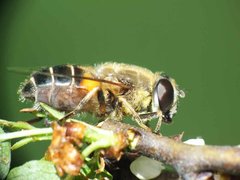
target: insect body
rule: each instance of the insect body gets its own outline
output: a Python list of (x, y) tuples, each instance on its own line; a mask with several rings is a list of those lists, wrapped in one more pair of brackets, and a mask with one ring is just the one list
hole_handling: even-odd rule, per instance
[(106, 63), (95, 66), (86, 66), (62, 65), (45, 68), (33, 73), (29, 79), (20, 87), (20, 96), (24, 99), (29, 99), (35, 101), (35, 103), (42, 102), (47, 104), (58, 110), (69, 112), (68, 115), (72, 115), (81, 112), (90, 112), (103, 119), (109, 118), (121, 120), (123, 116), (128, 115), (132, 116), (141, 127), (146, 128), (144, 122), (153, 118), (159, 118), (158, 124), (155, 131), (158, 131), (162, 120), (165, 122), (171, 122), (172, 117), (176, 112), (178, 98), (183, 96), (183, 92), (179, 90), (174, 80), (159, 73), (154, 73), (144, 68), (133, 65), (122, 64), (118, 63)]

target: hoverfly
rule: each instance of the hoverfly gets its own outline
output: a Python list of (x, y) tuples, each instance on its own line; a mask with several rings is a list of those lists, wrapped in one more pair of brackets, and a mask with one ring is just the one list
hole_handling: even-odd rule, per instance
[(28, 99), (34, 101), (36, 105), (40, 102), (45, 103), (58, 110), (67, 112), (66, 118), (80, 112), (88, 112), (94, 114), (102, 119), (114, 119), (121, 120), (124, 116), (129, 115), (142, 127), (147, 129), (145, 123), (153, 118), (157, 118), (159, 119), (154, 132), (158, 132), (162, 121), (167, 123), (171, 122), (173, 115), (176, 113), (178, 97), (184, 97), (184, 93), (178, 87), (175, 82), (175, 80), (161, 73), (154, 73), (147, 69), (133, 65), (118, 63), (105, 63), (94, 66), (61, 65), (45, 68), (32, 73), (30, 79), (27, 79), (21, 86), (19, 92), (22, 99)]

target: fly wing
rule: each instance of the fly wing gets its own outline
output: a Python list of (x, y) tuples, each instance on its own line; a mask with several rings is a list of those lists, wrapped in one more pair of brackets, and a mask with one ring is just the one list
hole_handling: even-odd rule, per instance
[(35, 74), (37, 73), (38, 74), (44, 77), (44, 76), (49, 78), (51, 76), (55, 79), (55, 83), (59, 82), (62, 83), (66, 83), (71, 81), (75, 83), (77, 85), (79, 85), (84, 78), (86, 80), (98, 82), (105, 83), (121, 87), (126, 89), (130, 89), (131, 87), (121, 82), (115, 82), (103, 79), (101, 79), (94, 77), (94, 71), (92, 67), (85, 67), (73, 65), (58, 65), (60, 66), (56, 66), (48, 68), (50, 70), (44, 69), (43, 69), (40, 71), (33, 73)]
[(79, 90), (80, 89), (88, 91), (97, 84), (104, 83), (109, 84), (120, 87), (127, 90), (131, 88), (131, 87), (120, 82), (116, 82), (110, 81), (103, 79), (99, 79), (94, 76), (94, 71), (93, 67), (87, 67), (72, 65), (60, 65), (56, 66), (40, 69), (42, 70), (32, 72), (30, 78), (25, 81), (20, 87), (19, 94), (22, 99), (27, 99), (36, 100), (36, 90), (45, 92), (40, 96), (45, 98), (43, 99), (49, 99), (52, 94), (54, 88), (58, 87), (64, 89), (60, 87), (66, 87), (70, 86), (75, 88)]

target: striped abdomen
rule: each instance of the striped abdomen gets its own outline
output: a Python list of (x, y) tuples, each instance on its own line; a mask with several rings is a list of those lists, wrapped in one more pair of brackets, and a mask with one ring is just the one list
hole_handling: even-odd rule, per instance
[[(46, 68), (32, 74), (30, 80), (25, 83), (20, 91), (21, 96), (26, 99), (34, 100), (36, 102), (42, 102), (47, 104), (59, 110), (70, 111), (74, 109), (85, 95), (91, 90), (91, 87), (88, 87), (89, 84), (86, 79), (80, 78), (84, 76), (92, 77), (92, 74), (86, 73), (84, 69), (80, 67), (71, 65), (61, 65), (57, 66)], [(93, 86), (98, 86), (100, 82), (96, 82)]]

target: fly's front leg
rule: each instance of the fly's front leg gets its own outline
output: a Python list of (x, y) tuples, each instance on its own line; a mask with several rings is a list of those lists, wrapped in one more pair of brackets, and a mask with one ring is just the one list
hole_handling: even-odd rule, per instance
[(125, 106), (123, 107), (127, 109), (127, 110), (133, 117), (140, 127), (141, 127), (146, 130), (151, 131), (151, 129), (147, 126), (146, 126), (142, 120), (139, 115), (134, 109), (126, 100), (125, 98), (119, 97), (119, 102), (123, 103), (122, 104), (122, 106)]
[(97, 93), (100, 88), (98, 87), (93, 88), (91, 91), (88, 92), (88, 93), (80, 102), (73, 111), (70, 112), (66, 114), (63, 118), (59, 119), (59, 121), (62, 121), (60, 122), (64, 121), (69, 118), (75, 115), (75, 114), (83, 109), (84, 105), (86, 105), (93, 96)]
[(155, 118), (158, 118), (159, 117), (157, 112), (146, 112), (148, 113), (143, 113), (139, 114), (140, 118), (142, 119), (143, 123), (146, 123), (150, 121)]
[(146, 123), (150, 121), (151, 119), (158, 118), (158, 121), (155, 128), (154, 132), (157, 133), (159, 132), (162, 122), (162, 115), (161, 111), (157, 112), (152, 112), (141, 114), (139, 114), (140, 118), (142, 119), (143, 123)]
[(160, 116), (156, 125), (154, 132), (157, 133), (161, 130), (160, 129), (162, 122), (162, 116)]

